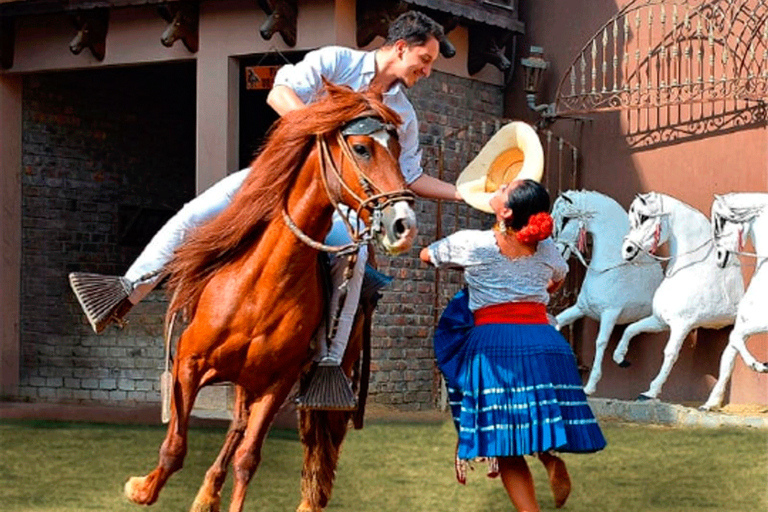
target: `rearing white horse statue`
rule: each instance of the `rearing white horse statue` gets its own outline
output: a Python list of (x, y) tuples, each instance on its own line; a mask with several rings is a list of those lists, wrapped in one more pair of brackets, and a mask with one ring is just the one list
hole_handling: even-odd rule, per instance
[[(721, 196), (716, 196), (712, 208), (711, 222), (716, 246), (717, 262), (722, 268), (726, 265), (731, 254), (743, 254), (756, 258), (756, 267), (744, 296), (740, 302), (734, 327), (730, 334), (728, 343), (721, 357), (718, 380), (712, 390), (708, 399), (701, 409), (710, 410), (720, 407), (723, 401), (725, 389), (733, 371), (737, 354), (741, 356), (747, 366), (757, 372), (768, 373), (768, 363), (762, 363), (756, 360), (746, 347), (746, 340), (752, 335), (768, 331), (768, 203), (768, 193), (733, 193)], [(743, 253), (743, 246), (751, 238), (756, 253)]]
[(624, 259), (631, 261), (644, 251), (654, 257), (659, 246), (669, 241), (669, 256), (664, 278), (655, 293), (652, 304), (653, 315), (627, 326), (612, 358), (621, 365), (627, 365), (625, 358), (630, 340), (640, 332), (658, 332), (669, 329), (670, 337), (665, 347), (662, 367), (647, 391), (639, 395), (639, 400), (657, 398), (673, 367), (685, 338), (692, 329), (700, 327), (718, 329), (734, 323), (737, 307), (744, 293), (744, 283), (738, 262), (732, 262), (722, 268), (717, 265), (709, 220), (699, 211), (670, 196), (654, 192), (636, 196), (629, 209), (630, 230), (621, 249)]
[[(565, 259), (573, 254), (587, 269), (575, 304), (556, 316), (558, 330), (585, 316), (599, 322), (594, 360), (587, 383), (584, 388), (585, 394), (593, 394), (602, 375), (602, 362), (614, 325), (634, 322), (651, 314), (651, 302), (655, 291), (663, 277), (661, 266), (657, 261), (643, 254), (630, 263), (621, 258), (621, 247), (623, 239), (629, 230), (629, 222), (627, 213), (620, 204), (608, 196), (592, 191), (565, 191), (554, 202), (552, 213), (554, 224), (554, 239)], [(587, 263), (583, 255), (587, 233), (591, 234), (593, 242), (591, 262)]]

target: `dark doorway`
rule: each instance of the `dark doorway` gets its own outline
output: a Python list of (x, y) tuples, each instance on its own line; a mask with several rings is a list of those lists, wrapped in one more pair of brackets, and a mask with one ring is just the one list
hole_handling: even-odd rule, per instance
[(306, 52), (292, 52), (283, 54), (273, 53), (244, 58), (240, 62), (240, 75), (239, 96), (240, 100), (239, 119), (240, 134), (239, 147), (239, 168), (243, 168), (248, 166), (260, 149), (269, 128), (279, 117), (275, 111), (266, 104), (267, 96), (271, 88), (274, 75), (279, 67), (289, 62), (294, 63), (302, 59)]

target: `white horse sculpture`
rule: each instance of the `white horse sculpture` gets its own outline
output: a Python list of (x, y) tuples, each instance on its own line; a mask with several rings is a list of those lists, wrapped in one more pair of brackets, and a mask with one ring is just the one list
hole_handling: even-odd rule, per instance
[[(716, 197), (712, 207), (711, 217), (718, 263), (722, 268), (727, 264), (730, 254), (743, 254), (757, 258), (756, 267), (744, 296), (739, 304), (736, 320), (727, 345), (721, 357), (718, 380), (712, 390), (708, 399), (701, 409), (710, 410), (717, 408), (722, 404), (725, 388), (733, 371), (737, 354), (741, 356), (747, 366), (757, 372), (768, 373), (768, 363), (759, 363), (746, 347), (746, 340), (752, 335), (768, 331), (768, 265), (768, 193), (734, 193)], [(743, 246), (751, 238), (756, 254), (743, 253)]]
[(640, 332), (658, 332), (669, 329), (670, 337), (665, 347), (663, 365), (647, 391), (640, 395), (639, 400), (657, 398), (673, 367), (685, 338), (692, 329), (700, 327), (718, 329), (734, 323), (737, 307), (744, 293), (743, 280), (738, 262), (733, 262), (722, 268), (717, 265), (709, 220), (702, 213), (675, 198), (659, 193), (652, 192), (636, 196), (629, 209), (630, 230), (621, 249), (624, 259), (631, 261), (644, 251), (654, 257), (658, 246), (669, 241), (669, 256), (664, 279), (654, 295), (652, 305), (653, 315), (627, 326), (612, 358), (621, 365), (626, 366), (625, 358), (630, 340)]
[[(586, 268), (586, 273), (575, 305), (561, 312), (556, 318), (558, 330), (585, 316), (599, 322), (595, 354), (588, 381), (584, 388), (585, 394), (593, 394), (602, 375), (602, 362), (614, 325), (634, 322), (651, 314), (651, 302), (655, 291), (663, 277), (661, 266), (658, 262), (644, 254), (629, 263), (621, 258), (621, 247), (623, 238), (629, 230), (627, 212), (613, 199), (597, 192), (587, 191), (565, 191), (557, 198), (553, 206), (552, 214), (555, 226), (554, 238), (564, 258), (575, 255)], [(593, 243), (591, 260), (588, 265), (583, 255), (587, 233), (592, 235)]]

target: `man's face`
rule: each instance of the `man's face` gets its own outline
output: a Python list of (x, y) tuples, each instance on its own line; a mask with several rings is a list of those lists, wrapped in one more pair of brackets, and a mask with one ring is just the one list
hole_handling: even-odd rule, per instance
[(398, 49), (401, 62), (401, 67), (399, 77), (400, 81), (407, 87), (411, 87), (422, 78), (430, 75), (433, 63), (437, 58), (439, 54), (439, 43), (436, 38), (431, 37), (422, 45), (417, 45), (409, 46), (403, 41), (398, 41)]

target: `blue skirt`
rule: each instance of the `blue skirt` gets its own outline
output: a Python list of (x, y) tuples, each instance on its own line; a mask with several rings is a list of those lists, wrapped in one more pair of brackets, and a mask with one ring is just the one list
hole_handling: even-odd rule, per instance
[(586, 399), (574, 355), (569, 345), (556, 329), (547, 324), (493, 324), (474, 326), (474, 318), (468, 306), (468, 293), (462, 290), (449, 303), (439, 321), (434, 341), (437, 363), (446, 380), (453, 419), (459, 435), (458, 458), (468, 460), (481, 457), (519, 456), (552, 450), (563, 452), (589, 453), (604, 449), (606, 442)]

